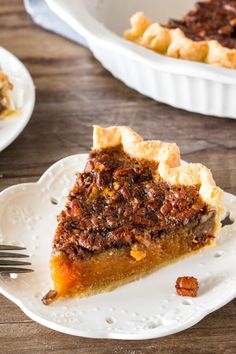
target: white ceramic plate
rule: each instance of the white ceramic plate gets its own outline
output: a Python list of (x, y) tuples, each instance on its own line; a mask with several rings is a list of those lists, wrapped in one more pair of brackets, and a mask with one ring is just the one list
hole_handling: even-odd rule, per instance
[(46, 0), (51, 9), (81, 35), (85, 38), (93, 54), (102, 64), (107, 69), (116, 77), (123, 81), (128, 86), (154, 99), (186, 110), (214, 116), (236, 118), (236, 107), (235, 103), (236, 91), (236, 70), (221, 68), (206, 64), (170, 58), (163, 56), (123, 39), (122, 34), (125, 29), (129, 28), (129, 17), (140, 9), (154, 20), (164, 23), (170, 18), (180, 18), (193, 7), (196, 0), (127, 0), (122, 2), (115, 0)]
[(17, 137), (22, 131), (28, 122), (31, 116), (34, 107), (35, 99), (35, 90), (33, 82), (31, 76), (26, 68), (18, 58), (4, 48), (0, 47), (0, 66), (3, 70), (9, 77), (10, 81), (13, 83), (14, 87), (12, 94), (12, 98), (15, 106), (19, 111), (19, 114), (7, 117), (3, 120), (0, 120), (0, 151), (1, 151), (14, 141)]
[[(204, 251), (193, 257), (180, 261), (161, 270), (143, 279), (118, 288), (112, 292), (81, 299), (77, 298), (60, 300), (48, 306), (42, 305), (41, 298), (52, 287), (49, 271), (49, 260), (51, 244), (56, 224), (56, 216), (63, 207), (65, 202), (65, 197), (73, 183), (75, 172), (82, 171), (84, 167), (87, 156), (86, 154), (68, 157), (54, 164), (41, 178), (37, 183), (22, 184), (8, 188), (0, 194), (0, 243), (6, 243), (26, 246), (32, 261), (34, 273), (20, 275), (16, 278), (0, 277), (0, 292), (14, 302), (32, 319), (52, 329), (74, 335), (99, 338), (134, 339), (145, 339), (164, 336), (186, 329), (196, 323), (209, 313), (221, 307), (236, 296), (236, 269), (235, 265), (236, 249), (236, 223), (222, 229), (219, 240), (216, 247)], [(195, 276), (199, 279), (200, 285), (199, 297), (195, 298), (178, 297), (175, 293), (175, 282), (177, 277), (183, 275)], [(232, 219), (236, 219), (236, 196), (225, 194), (225, 203), (231, 214)]]

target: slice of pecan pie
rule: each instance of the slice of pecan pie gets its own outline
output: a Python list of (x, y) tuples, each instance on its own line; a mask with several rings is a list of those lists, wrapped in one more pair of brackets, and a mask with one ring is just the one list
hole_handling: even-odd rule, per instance
[(207, 0), (197, 2), (194, 10), (190, 11), (182, 20), (169, 20), (166, 25), (162, 25), (154, 23), (141, 12), (134, 14), (131, 18), (131, 29), (124, 32), (124, 37), (154, 51), (171, 57), (214, 64), (228, 68), (236, 68), (236, 1), (228, 0)]
[(190, 164), (180, 165), (180, 154), (176, 144), (157, 141), (145, 141), (130, 128), (121, 126), (106, 128), (94, 126), (94, 144), (83, 172), (77, 174), (76, 181), (68, 197), (65, 209), (60, 213), (51, 256), (51, 271), (55, 290), (49, 292), (43, 300), (46, 305), (55, 297), (76, 294), (83, 296), (109, 290), (143, 276), (186, 255), (191, 254), (215, 243), (216, 236), (220, 228), (221, 214), (223, 210), (222, 197), (222, 190), (216, 186), (210, 171), (202, 164)]

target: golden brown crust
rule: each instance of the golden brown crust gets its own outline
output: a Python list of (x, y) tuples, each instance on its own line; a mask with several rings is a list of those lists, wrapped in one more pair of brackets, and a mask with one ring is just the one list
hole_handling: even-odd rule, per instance
[(227, 48), (222, 46), (218, 41), (213, 40), (208, 42), (209, 47), (208, 54), (206, 58), (206, 63), (213, 64), (228, 68), (235, 69), (236, 67), (236, 50)]
[(139, 43), (145, 47), (153, 50), (159, 53), (164, 54), (167, 52), (169, 46), (170, 46), (172, 38), (171, 39), (171, 34), (169, 30), (161, 26), (157, 23), (152, 23), (146, 30), (143, 34), (144, 35), (140, 38)]
[(144, 141), (142, 137), (140, 136), (130, 128), (125, 126), (114, 126), (107, 128), (103, 128), (98, 126), (94, 126), (93, 139), (93, 148), (96, 149), (122, 145), (125, 152), (134, 158), (143, 159), (156, 162), (156, 161), (160, 162), (162, 161), (169, 166), (174, 167), (179, 166), (180, 162), (180, 152), (178, 146), (174, 143), (168, 143), (156, 140), (154, 141)]
[(187, 163), (183, 165), (180, 165), (180, 152), (178, 147), (176, 144), (159, 141), (145, 141), (129, 127), (121, 126), (115, 126), (107, 128), (103, 128), (98, 126), (94, 126), (93, 142), (93, 148), (97, 149), (121, 145), (123, 146), (124, 151), (132, 157), (139, 159), (145, 159), (150, 161), (154, 161), (158, 163), (158, 167), (156, 175), (157, 179), (161, 178), (167, 182), (174, 185), (200, 185), (200, 190), (199, 191), (202, 198), (206, 203), (216, 211), (216, 225), (215, 229), (216, 233), (219, 231), (221, 224), (220, 222), (222, 213), (224, 212), (224, 207), (222, 199), (223, 195), (223, 191), (218, 187), (216, 185), (210, 170), (202, 164), (196, 163)]
[(170, 29), (161, 26), (157, 23), (152, 23), (150, 19), (145, 16), (142, 12), (138, 12), (131, 17), (131, 29), (124, 32), (124, 37), (129, 40), (137, 43), (145, 47), (153, 50), (161, 54), (164, 54), (171, 57), (184, 59), (194, 61), (203, 62), (216, 65), (227, 68), (236, 69), (236, 50), (223, 47), (219, 42), (214, 40), (208, 41), (194, 41), (186, 37), (182, 30), (178, 28), (176, 29)]
[(151, 24), (151, 20), (147, 17), (141, 12), (137, 12), (137, 13), (133, 15), (130, 19), (131, 27), (131, 29), (125, 32), (126, 34), (125, 33), (126, 38), (132, 41), (134, 41), (139, 38), (141, 37), (144, 32)]
[(187, 60), (202, 62), (204, 62), (208, 52), (208, 45), (207, 41), (202, 41), (196, 42), (186, 37), (182, 30), (178, 28), (176, 29), (169, 30), (169, 31), (171, 35), (171, 42), (167, 50), (166, 55), (171, 56), (169, 57), (179, 58)]

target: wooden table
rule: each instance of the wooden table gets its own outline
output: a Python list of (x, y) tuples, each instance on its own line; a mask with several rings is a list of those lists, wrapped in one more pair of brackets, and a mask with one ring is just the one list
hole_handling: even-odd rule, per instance
[[(43, 30), (34, 25), (24, 9), (21, 0), (0, 0), (0, 44), (18, 56), (30, 70), (36, 86), (37, 100), (32, 119), (20, 137), (4, 151), (0, 153), (0, 190), (17, 183), (36, 181), (39, 177), (51, 164), (65, 156), (88, 151), (91, 145), (92, 124), (110, 125), (127, 124), (134, 128), (146, 138), (157, 138), (177, 142), (182, 150), (184, 159), (194, 162), (203, 162), (211, 168), (218, 184), (228, 192), (236, 193), (236, 120), (207, 117), (178, 110), (145, 97), (130, 89), (114, 78), (96, 61), (88, 50), (73, 43)], [(0, 295), (0, 353), (113, 353), (139, 354), (144, 353), (205, 353), (236, 353), (236, 300), (208, 316), (195, 326), (181, 333), (156, 340), (138, 341), (97, 340), (74, 337), (52, 331), (32, 321), (10, 301)]]

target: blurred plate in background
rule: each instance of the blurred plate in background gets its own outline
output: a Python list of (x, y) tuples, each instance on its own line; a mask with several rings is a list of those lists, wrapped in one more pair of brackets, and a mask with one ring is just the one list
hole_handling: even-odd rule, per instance
[(15, 56), (4, 48), (0, 47), (0, 66), (3, 71), (8, 75), (10, 81), (14, 87), (11, 95), (15, 106), (19, 113), (8, 117), (0, 121), (0, 151), (1, 151), (14, 141), (26, 126), (32, 114), (35, 102), (35, 89), (33, 81), (28, 71), (21, 61)]

